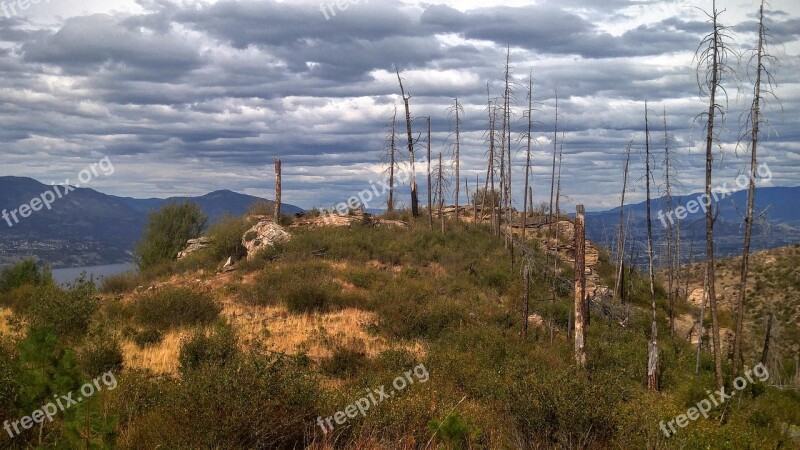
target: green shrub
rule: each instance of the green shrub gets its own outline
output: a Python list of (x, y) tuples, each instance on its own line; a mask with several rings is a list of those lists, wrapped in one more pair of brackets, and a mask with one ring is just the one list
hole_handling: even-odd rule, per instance
[(165, 204), (160, 210), (151, 212), (142, 238), (136, 248), (139, 268), (143, 270), (157, 265), (163, 262), (174, 260), (179, 252), (185, 248), (187, 241), (198, 237), (205, 227), (207, 222), (207, 217), (197, 205), (187, 201), (183, 203), (173, 202)]
[(216, 260), (225, 260), (230, 256), (234, 261), (240, 259), (246, 256), (246, 249), (242, 244), (242, 240), (243, 236), (251, 226), (251, 221), (244, 217), (234, 217), (229, 215), (225, 215), (210, 227), (207, 234), (211, 239), (210, 249), (213, 255)]
[(201, 330), (196, 332), (190, 337), (182, 342), (179, 355), (180, 370), (183, 375), (205, 364), (211, 364), (217, 367), (232, 362), (238, 353), (236, 333), (227, 325), (219, 325), (209, 334)]
[(64, 289), (52, 284), (39, 287), (32, 291), (29, 303), (24, 306), (21, 313), (33, 327), (49, 327), (58, 337), (76, 337), (84, 335), (88, 330), (92, 317), (99, 307), (99, 301), (96, 297), (96, 290), (93, 281), (81, 278)]
[(143, 349), (160, 343), (164, 337), (163, 333), (159, 330), (155, 328), (146, 328), (139, 332), (134, 335), (133, 340), (135, 344), (139, 349)]
[(96, 377), (107, 372), (119, 373), (123, 367), (124, 359), (120, 346), (117, 340), (108, 337), (104, 338), (98, 338), (83, 350), (80, 355), (81, 365), (84, 371), (90, 377)]
[(340, 347), (335, 349), (332, 356), (322, 361), (321, 366), (322, 371), (329, 375), (337, 377), (352, 377), (364, 367), (365, 367), (368, 360), (366, 354), (362, 351), (344, 347)]
[(448, 414), (443, 421), (433, 419), (429, 423), (429, 428), (439, 442), (443, 442), (452, 449), (457, 450), (469, 447), (470, 437), (474, 440), (479, 438), (480, 433), (475, 429), (457, 413)]
[(26, 285), (37, 286), (49, 284), (53, 282), (51, 272), (46, 268), (42, 267), (38, 267), (35, 261), (31, 259), (27, 259), (17, 264), (9, 267), (4, 267), (0, 273), (0, 293), (4, 293), (16, 288)]
[(100, 292), (118, 294), (132, 291), (143, 283), (143, 280), (140, 274), (131, 270), (120, 274), (112, 275), (103, 277), (100, 284)]
[(142, 326), (156, 328), (163, 331), (173, 328), (184, 326), (204, 325), (214, 322), (218, 317), (221, 310), (210, 294), (181, 287), (166, 287), (140, 296), (132, 305), (133, 315), (137, 322)]

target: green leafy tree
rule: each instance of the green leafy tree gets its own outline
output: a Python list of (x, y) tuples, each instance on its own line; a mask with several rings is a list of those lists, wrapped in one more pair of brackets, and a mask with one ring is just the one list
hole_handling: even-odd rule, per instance
[(150, 213), (148, 222), (142, 238), (138, 244), (136, 250), (139, 268), (143, 270), (175, 258), (178, 253), (185, 248), (187, 240), (199, 237), (207, 223), (207, 217), (197, 205), (187, 201), (182, 203), (174, 202), (165, 204), (161, 209)]
[(52, 276), (49, 270), (44, 267), (38, 267), (35, 261), (31, 259), (27, 259), (17, 264), (4, 268), (0, 274), (0, 292), (7, 292), (13, 289), (26, 285), (37, 286), (52, 283)]

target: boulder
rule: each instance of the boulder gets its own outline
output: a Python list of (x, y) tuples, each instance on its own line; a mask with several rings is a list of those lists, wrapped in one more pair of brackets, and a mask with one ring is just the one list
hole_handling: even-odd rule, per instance
[(242, 238), (242, 244), (247, 250), (247, 258), (250, 259), (259, 251), (268, 246), (273, 246), (277, 243), (289, 241), (292, 237), (283, 228), (272, 220), (264, 218), (262, 219), (247, 231)]
[(177, 259), (182, 259), (192, 253), (199, 250), (203, 249), (208, 248), (210, 243), (211, 243), (211, 239), (206, 237), (201, 237), (197, 239), (191, 239), (187, 241), (187, 247), (182, 251), (177, 254)]

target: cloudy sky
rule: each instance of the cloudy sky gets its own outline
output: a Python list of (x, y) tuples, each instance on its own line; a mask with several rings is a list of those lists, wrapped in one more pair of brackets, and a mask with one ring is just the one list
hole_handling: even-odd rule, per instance
[[(664, 107), (683, 193), (701, 189), (704, 163), (702, 112), (708, 107), (698, 88), (692, 54), (710, 27), (701, 9), (710, 9), (711, 0), (538, 0), (447, 0), (431, 3), (406, 0), (313, 0), (274, 1), (114, 0), (0, 0), (0, 175), (29, 176), (46, 183), (72, 178), (86, 166), (108, 155), (116, 168), (114, 175), (94, 180), (90, 187), (111, 194), (141, 197), (200, 195), (219, 188), (272, 198), (274, 157), (280, 155), (284, 163), (284, 201), (304, 207), (331, 206), (382, 178), (380, 162), (386, 131), (394, 106), (403, 107), (393, 67), (402, 70), (414, 118), (432, 115), (434, 156), (446, 148), (452, 129), (446, 110), (456, 97), (464, 104), (462, 174), (473, 187), (476, 173), (485, 176), (487, 82), (493, 98), (500, 94), (506, 46), (510, 45), (517, 106), (514, 119), (514, 189), (520, 199), (524, 153), (517, 134), (523, 131), (527, 76), (533, 71), (536, 127), (533, 184), (536, 197), (549, 195), (555, 96), (558, 91), (560, 126), (564, 130), (563, 192), (567, 206), (582, 202), (592, 211), (617, 205), (625, 146), (634, 136), (637, 152), (643, 143), (645, 100), (649, 101), (654, 147), (663, 152)], [(766, 109), (771, 126), (759, 149), (773, 176), (767, 186), (800, 186), (800, 1), (774, 0), (768, 5), (777, 100), (771, 98)], [(723, 23), (729, 26), (742, 60), (730, 59), (739, 77), (726, 80), (729, 113), (719, 141), (714, 185), (733, 181), (744, 167), (743, 149), (735, 149), (744, 110), (751, 102), (752, 76), (746, 64), (756, 40), (758, 2), (753, 0), (719, 0)], [(632, 179), (642, 175), (643, 156), (634, 155)], [(414, 135), (424, 132), (425, 119), (414, 120)], [(632, 200), (643, 200), (642, 181), (638, 181)]]

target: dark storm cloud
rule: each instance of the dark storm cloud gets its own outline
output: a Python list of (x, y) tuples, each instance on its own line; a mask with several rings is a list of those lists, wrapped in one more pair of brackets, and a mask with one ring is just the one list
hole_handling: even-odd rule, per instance
[(574, 54), (589, 58), (656, 55), (682, 49), (696, 41), (695, 24), (674, 18), (654, 25), (643, 25), (618, 37), (602, 31), (579, 15), (551, 5), (535, 5), (524, 7), (502, 7), (476, 10), (463, 13), (446, 6), (439, 5), (425, 10), (421, 20), (423, 25), (438, 32), (456, 32), (467, 38), (489, 40), (501, 44), (507, 43), (546, 54)]
[[(137, 196), (199, 194), (215, 189), (235, 189), (268, 196), (270, 164), (277, 154), (284, 158), (286, 200), (303, 206), (326, 205), (341, 201), (379, 178), (378, 162), (392, 105), (400, 106), (398, 147), (405, 148), (402, 105), (393, 69), (399, 66), (410, 94), (415, 137), (423, 131), (425, 115), (432, 115), (434, 156), (447, 145), (452, 128), (445, 111), (457, 96), (463, 105), (463, 173), (484, 176), (487, 81), (494, 100), (500, 93), (506, 43), (510, 43), (517, 104), (513, 120), (515, 184), (520, 187), (524, 155), (515, 135), (526, 126), (521, 119), (528, 73), (533, 68), (536, 106), (534, 188), (539, 194), (549, 188), (555, 89), (559, 92), (560, 127), (566, 130), (564, 180), (565, 201), (616, 202), (622, 153), (633, 135), (638, 135), (637, 149), (642, 146), (644, 99), (651, 101), (653, 127), (661, 127), (661, 105), (667, 105), (670, 129), (678, 143), (674, 152), (686, 169), (687, 185), (701, 178), (702, 156), (696, 149), (702, 125), (693, 118), (706, 107), (699, 96), (690, 57), (709, 25), (684, 16), (663, 18), (613, 36), (596, 24), (630, 14), (625, 8), (653, 2), (571, 0), (523, 7), (483, 8), (462, 12), (440, 4), (418, 9), (393, 0), (360, 2), (326, 20), (317, 3), (228, 0), (211, 4), (174, 4), (166, 0), (141, 1), (143, 14), (74, 16), (53, 29), (34, 26), (26, 19), (0, 19), (0, 112), (0, 142), (8, 159), (6, 170), (17, 175), (43, 176), (42, 161), (62, 168), (66, 175), (91, 156), (111, 154), (119, 171), (101, 190)], [(788, 156), (798, 150), (797, 119), (800, 109), (800, 86), (790, 83), (782, 98), (783, 114), (772, 121), (782, 132), (763, 148)], [(796, 17), (772, 14), (776, 43), (797, 39)], [(797, 184), (798, 158), (778, 157), (774, 164), (784, 184)], [(797, 68), (796, 55), (783, 63), (779, 78), (789, 80)], [(725, 144), (735, 141), (737, 111), (732, 111)], [(724, 160), (734, 172), (740, 167), (732, 153)], [(736, 25), (735, 30), (752, 33), (753, 22)], [(737, 107), (747, 104), (745, 92)]]

